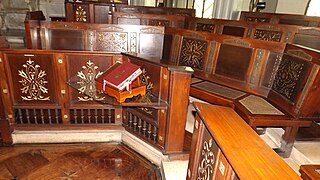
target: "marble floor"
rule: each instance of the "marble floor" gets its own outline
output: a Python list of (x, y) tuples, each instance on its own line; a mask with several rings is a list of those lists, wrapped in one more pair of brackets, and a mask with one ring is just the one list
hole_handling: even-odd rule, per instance
[[(300, 175), (299, 170), (300, 165), (305, 164), (320, 164), (320, 141), (314, 142), (316, 141), (295, 141), (291, 156), (288, 158), (282, 158), (296, 173)], [(163, 163), (163, 167), (165, 174), (166, 180), (182, 180), (186, 179), (187, 169), (188, 165), (188, 161), (172, 161)], [(260, 136), (271, 148), (279, 147), (279, 144), (283, 130), (275, 128), (268, 128), (265, 134)], [(195, 110), (191, 104), (189, 106), (187, 122), (186, 127), (186, 131), (193, 132), (194, 115), (191, 112)], [(190, 98), (190, 102), (197, 101), (204, 102), (195, 98)]]

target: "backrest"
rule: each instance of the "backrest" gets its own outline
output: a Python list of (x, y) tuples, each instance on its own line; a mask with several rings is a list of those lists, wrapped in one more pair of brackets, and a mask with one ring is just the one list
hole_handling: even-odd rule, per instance
[(115, 52), (133, 52), (154, 57), (162, 57), (162, 48), (164, 32), (164, 27), (156, 26), (123, 25), (103, 24), (80, 23), (72, 22), (49, 22), (40, 21), (36, 22), (32, 21), (26, 21), (27, 38), (27, 42), (28, 48), (37, 49), (68, 50), (94, 51)]
[(31, 12), (27, 12), (26, 15), (25, 20), (46, 20), (46, 18), (43, 13), (42, 11), (29, 11)]
[(300, 26), (319, 27), (320, 25), (320, 18), (318, 17), (313, 16), (309, 16), (294, 14), (273, 13), (257, 12), (253, 12), (241, 11), (240, 18), (240, 20), (252, 22), (259, 22), (268, 23), (279, 24), (296, 25)]
[(288, 112), (294, 116), (302, 118), (320, 118), (320, 98), (318, 97), (320, 90), (318, 87), (320, 82), (319, 66), (320, 62), (320, 52), (302, 47), (293, 45), (287, 44), (282, 58), (277, 68), (274, 81), (270, 92), (268, 95), (268, 99), (275, 103)]
[(183, 16), (174, 15), (158, 14), (151, 14), (137, 13), (119, 12), (115, 12), (111, 14), (113, 18), (112, 24), (121, 24), (140, 25), (161, 26), (171, 27), (175, 27), (184, 28), (184, 22), (185, 17)]
[(275, 70), (269, 67), (273, 67), (278, 62), (284, 49), (285, 45), (284, 43), (271, 42), (251, 39), (240, 38), (232, 36), (222, 35), (179, 29), (166, 28), (165, 37), (165, 50), (172, 49), (169, 55), (164, 52), (165, 55), (170, 63), (173, 64), (189, 66), (193, 68), (195, 77), (211, 81), (237, 89), (261, 95), (266, 96), (271, 87), (269, 82), (272, 82), (274, 77), (274, 73), (266, 73)]

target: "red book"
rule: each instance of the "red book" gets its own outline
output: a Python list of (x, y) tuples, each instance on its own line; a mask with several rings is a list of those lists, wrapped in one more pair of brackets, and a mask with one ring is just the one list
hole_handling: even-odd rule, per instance
[(131, 84), (136, 78), (142, 74), (142, 69), (141, 71), (140, 66), (133, 64), (129, 62), (123, 62), (122, 64), (118, 63), (114, 65), (102, 74), (103, 82), (102, 86), (103, 90), (105, 90), (105, 86), (108, 85), (117, 89), (121, 90), (121, 91), (126, 88), (126, 90), (130, 90)]

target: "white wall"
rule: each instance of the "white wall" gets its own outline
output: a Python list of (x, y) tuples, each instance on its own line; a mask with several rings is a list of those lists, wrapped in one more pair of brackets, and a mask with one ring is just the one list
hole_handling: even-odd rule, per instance
[[(278, 4), (277, 6), (276, 13), (280, 13), (297, 14), (304, 14), (305, 12), (306, 7), (308, 2), (308, 0), (278, 0)], [(242, 10), (244, 11), (248, 11), (249, 9), (249, 4), (250, 0), (243, 0)]]

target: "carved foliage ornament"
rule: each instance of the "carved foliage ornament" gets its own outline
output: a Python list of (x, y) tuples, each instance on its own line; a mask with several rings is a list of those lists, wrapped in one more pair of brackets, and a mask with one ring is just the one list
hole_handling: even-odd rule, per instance
[(79, 97), (78, 98), (79, 101), (90, 101), (94, 99), (91, 97), (95, 97), (96, 100), (101, 100), (105, 97), (97, 97), (95, 96), (96, 92), (95, 85), (95, 78), (99, 77), (103, 72), (99, 71), (98, 70), (99, 67), (95, 65), (94, 64), (91, 60), (88, 60), (86, 64), (87, 65), (82, 66), (82, 71), (80, 71), (77, 73), (77, 77), (81, 78), (80, 79), (77, 83), (78, 83), (80, 87), (78, 90), (80, 94), (86, 94), (85, 96)]
[(50, 100), (49, 96), (46, 97), (42, 94), (48, 94), (48, 89), (44, 86), (49, 82), (45, 80), (46, 72), (40, 69), (40, 65), (36, 64), (29, 57), (29, 59), (26, 63), (26, 64), (21, 65), (26, 69), (22, 70), (18, 70), (19, 75), (23, 78), (18, 82), (21, 83), (23, 87), (20, 89), (23, 95), (24, 94), (28, 94), (25, 96), (21, 96), (22, 99), (25, 100), (29, 101), (34, 100), (39, 100), (43, 101)]
[(78, 6), (75, 13), (77, 23), (78, 22), (87, 22), (87, 12), (80, 6)]
[(197, 40), (192, 39), (184, 38), (182, 44), (181, 52), (180, 54), (179, 61), (179, 65), (183, 65), (202, 70), (203, 68), (204, 60), (207, 47), (208, 43), (207, 41)]
[(213, 167), (215, 160), (215, 156), (211, 149), (213, 145), (213, 140), (211, 139), (207, 142), (208, 141), (204, 141), (203, 146), (201, 153), (201, 154), (203, 158), (204, 159), (200, 160), (197, 172), (198, 174), (197, 180), (208, 180), (213, 178), (211, 177), (210, 176), (212, 175), (214, 167)]
[(288, 99), (291, 100), (293, 99), (292, 96), (300, 77), (303, 70), (305, 64), (300, 62), (292, 61), (287, 58), (283, 58), (278, 68), (277, 74), (276, 74), (274, 82), (272, 89), (284, 96)]
[(113, 32), (107, 33), (109, 32), (98, 32), (97, 35), (97, 50), (113, 52), (126, 52), (127, 50), (127, 33), (119, 33)]
[(273, 31), (265, 30), (256, 29), (254, 36), (254, 39), (256, 39), (270, 41), (280, 42), (282, 36), (282, 32), (277, 31)]
[(213, 24), (197, 23), (196, 26), (196, 30), (199, 31), (210, 32), (214, 32), (214, 29), (215, 25)]

